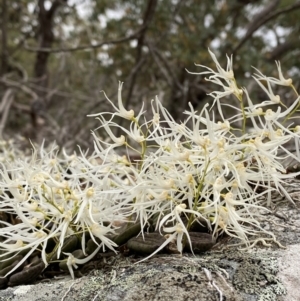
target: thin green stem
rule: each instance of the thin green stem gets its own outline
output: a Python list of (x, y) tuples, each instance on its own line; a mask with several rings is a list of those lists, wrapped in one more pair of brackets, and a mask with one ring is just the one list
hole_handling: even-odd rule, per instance
[[(293, 111), (290, 112), (285, 118), (283, 122), (283, 126), (285, 122), (290, 119), (291, 116), (299, 109), (300, 105), (300, 99), (298, 103), (298, 104)], [(291, 85), (291, 87), (295, 93), (298, 98), (299, 96), (299, 95), (294, 86), (295, 85)]]

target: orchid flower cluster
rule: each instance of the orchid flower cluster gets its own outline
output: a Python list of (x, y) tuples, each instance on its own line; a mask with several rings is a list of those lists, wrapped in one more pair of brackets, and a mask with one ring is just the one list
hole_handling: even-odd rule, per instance
[[(20, 253), (25, 255), (5, 276), (17, 269), (34, 252), (39, 251), (45, 266), (57, 261), (65, 260), (73, 278), (73, 268), (90, 260), (100, 250), (115, 250), (119, 246), (111, 239), (121, 224), (140, 222), (142, 236), (150, 223), (154, 221), (155, 227), (166, 238), (164, 242), (155, 252), (159, 251), (171, 242), (176, 244), (178, 250), (181, 254), (186, 243), (192, 245), (189, 232), (195, 223), (204, 223), (208, 230), (216, 237), (223, 233), (238, 239), (247, 248), (259, 242), (276, 241), (275, 236), (263, 228), (258, 219), (259, 215), (271, 205), (271, 192), (277, 189), (293, 203), (283, 184), (286, 179), (295, 177), (296, 173), (287, 174), (281, 160), (289, 156), (300, 162), (299, 151), (295, 155), (284, 147), (287, 142), (294, 141), (295, 148), (299, 150), (300, 126), (284, 125), (299, 109), (299, 97), (290, 79), (284, 79), (280, 63), (276, 63), (280, 78), (266, 77), (258, 69), (252, 77), (266, 94), (267, 100), (258, 104), (253, 103), (246, 89), (238, 86), (232, 68), (232, 58), (227, 57), (227, 70), (221, 67), (214, 54), (209, 52), (216, 65), (216, 70), (200, 65), (205, 70), (196, 74), (207, 76), (206, 80), (219, 86), (222, 91), (214, 91), (209, 94), (213, 98), (221, 119), (217, 121), (208, 105), (204, 106), (199, 113), (192, 108), (185, 112), (186, 119), (181, 123), (176, 122), (157, 97), (151, 104), (152, 118), (146, 120), (143, 107), (136, 116), (135, 111), (124, 108), (122, 101), (122, 82), (119, 86), (117, 106), (108, 99), (115, 111), (90, 115), (99, 119), (100, 125), (97, 130), (102, 130), (109, 139), (102, 139), (96, 132), (92, 133), (94, 140), (94, 151), (90, 156), (80, 150), (79, 154), (68, 155), (64, 150), (59, 155), (57, 147), (34, 149), (31, 157), (10, 161), (1, 161), (0, 180), (1, 197), (0, 212), (15, 216), (15, 223), (8, 220), (0, 222), (0, 261), (10, 260)], [(277, 84), (295, 90), (295, 101), (288, 109), (282, 99), (272, 91)], [(72, 254), (64, 251), (64, 246), (69, 237), (78, 237), (84, 258), (77, 258)], [(227, 120), (224, 116), (222, 100), (234, 97), (241, 106), (233, 108), (238, 112)], [(97, 246), (93, 252), (87, 251), (87, 239), (91, 239)], [(129, 123), (128, 129), (119, 125), (116, 118), (125, 118)], [(233, 127), (238, 123), (242, 124), (240, 131)], [(122, 136), (115, 136), (116, 130), (122, 131)], [(246, 128), (251, 123), (252, 131)]]

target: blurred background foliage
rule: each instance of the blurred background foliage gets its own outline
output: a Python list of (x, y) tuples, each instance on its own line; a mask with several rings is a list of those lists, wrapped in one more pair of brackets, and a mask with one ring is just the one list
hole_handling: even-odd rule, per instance
[[(233, 55), (235, 75), (239, 85), (247, 87), (254, 102), (265, 101), (266, 95), (258, 89), (250, 78), (253, 65), (267, 75), (277, 77), (276, 60), (280, 60), (284, 74), (293, 77), (294, 85), (299, 89), (300, 67), (300, 1), (284, 0), (112, 0), (1, 0), (1, 13), (0, 126), (0, 133), (3, 138), (12, 138), (20, 135), (39, 143), (45, 138), (48, 143), (54, 140), (60, 145), (72, 150), (79, 144), (83, 148), (92, 148), (91, 130), (99, 127), (99, 121), (86, 115), (113, 110), (100, 90), (104, 90), (113, 103), (117, 101), (118, 81), (124, 81), (123, 100), (126, 107), (138, 111), (144, 101), (146, 109), (150, 110), (151, 100), (157, 95), (177, 121), (184, 120), (183, 112), (188, 109), (189, 101), (197, 110), (212, 99), (206, 95), (216, 88), (206, 83), (204, 77), (189, 74), (186, 70), (195, 72), (203, 70), (194, 63), (215, 67), (207, 51), (208, 47), (213, 50), (222, 65), (226, 67), (226, 55)], [(296, 98), (289, 90), (279, 88), (276, 92), (283, 96), (287, 105)], [(239, 105), (226, 97), (223, 102)]]

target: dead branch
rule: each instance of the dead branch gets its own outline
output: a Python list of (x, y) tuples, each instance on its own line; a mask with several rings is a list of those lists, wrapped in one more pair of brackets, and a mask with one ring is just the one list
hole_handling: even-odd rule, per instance
[(0, 107), (0, 113), (2, 113), (0, 124), (0, 137), (2, 137), (3, 132), (8, 116), (11, 105), (14, 99), (14, 93), (12, 89), (7, 89), (2, 99)]
[(278, 0), (275, 1), (271, 0), (269, 5), (260, 13), (255, 17), (253, 21), (249, 24), (248, 29), (246, 34), (234, 48), (232, 52), (233, 55), (243, 46), (245, 42), (251, 38), (254, 32), (255, 32), (261, 27), (271, 20), (276, 18), (277, 17), (282, 14), (288, 13), (295, 10), (300, 8), (300, 0), (295, 3), (280, 10), (278, 10), (272, 13), (271, 12)]
[(33, 100), (37, 100), (38, 99), (38, 95), (31, 89), (22, 83), (21, 83), (14, 81), (8, 79), (4, 77), (2, 77), (1, 79), (0, 77), (0, 82), (4, 83), (6, 86), (11, 87), (15, 87), (20, 89), (25, 93), (30, 95), (33, 99)]
[[(93, 98), (80, 94), (76, 93), (75, 97), (74, 94), (67, 92), (61, 91), (53, 88), (49, 88), (41, 87), (40, 85), (29, 82), (23, 83), (25, 82), (19, 82), (7, 79), (7, 78), (2, 77), (1, 79), (0, 77), (0, 82), (4, 84), (8, 87), (16, 87), (20, 89), (27, 94), (31, 95), (33, 99), (33, 101), (38, 99), (38, 98), (37, 94), (33, 91), (41, 91), (46, 92), (50, 95), (53, 96), (53, 94), (61, 97), (70, 98), (75, 98), (81, 100), (92, 102), (95, 102), (95, 98)], [(104, 102), (105, 98), (101, 99), (103, 100), (98, 99), (97, 101), (97, 105), (99, 105), (99, 102)]]
[(267, 59), (268, 60), (270, 61), (279, 60), (284, 54), (293, 49), (298, 48), (299, 44), (299, 42), (296, 38), (296, 40), (291, 39), (287, 39), (286, 41), (278, 45), (268, 54)]
[(146, 26), (144, 24), (143, 26), (133, 33), (126, 37), (110, 40), (100, 42), (96, 44), (85, 45), (67, 48), (55, 48), (57, 49), (38, 47), (31, 47), (25, 44), (24, 49), (31, 52), (44, 52), (51, 53), (68, 52), (72, 52), (91, 49), (90, 50), (103, 47), (105, 45), (112, 45), (122, 43), (131, 40), (135, 39), (144, 31)]
[(159, 52), (157, 48), (153, 47), (154, 46), (149, 43), (147, 45), (152, 55), (154, 60), (165, 77), (169, 85), (169, 86), (173, 86), (174, 82), (175, 84), (179, 90), (183, 90), (185, 88), (181, 84), (176, 77), (174, 72), (168, 62), (166, 58)]

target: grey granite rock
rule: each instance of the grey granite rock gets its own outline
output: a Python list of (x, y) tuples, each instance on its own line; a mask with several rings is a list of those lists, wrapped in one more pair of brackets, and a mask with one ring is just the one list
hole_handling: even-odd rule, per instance
[(269, 248), (258, 244), (249, 251), (239, 251), (237, 247), (228, 247), (227, 241), (208, 252), (195, 256), (188, 254), (181, 256), (160, 254), (144, 262), (136, 263), (142, 258), (132, 257), (124, 257), (120, 255), (100, 259), (94, 269), (86, 276), (73, 280), (68, 276), (42, 283), (38, 282), (33, 285), (15, 287), (0, 291), (0, 301), (54, 301), (58, 300), (67, 301), (131, 301), (138, 300), (153, 301), (157, 300), (164, 301), (170, 300), (175, 301), (221, 301), (299, 301), (300, 275), (300, 229), (299, 192), (295, 191), (293, 197), (297, 207), (293, 206), (282, 197), (273, 200), (272, 212), (265, 215), (260, 219), (265, 229), (274, 232), (279, 242), (287, 247), (282, 248), (273, 243)]
[[(285, 250), (262, 250), (249, 253), (234, 250), (221, 252), (209, 252), (202, 256), (183, 255), (183, 256), (162, 254), (142, 263), (136, 263), (138, 259), (117, 257), (104, 268), (98, 270), (94, 270), (87, 276), (73, 280), (66, 276), (63, 280), (53, 280), (48, 282), (11, 288), (1, 291), (0, 300), (23, 301), (51, 301), (60, 300), (103, 301), (156, 300), (165, 301), (169, 300), (178, 301), (184, 300), (231, 301), (269, 301), (282, 300), (297, 301), (295, 289), (299, 287), (299, 278), (293, 277), (293, 269), (298, 270), (289, 261), (287, 255), (292, 253), (300, 261), (299, 255), (300, 245), (294, 245)], [(285, 298), (286, 292), (290, 298)], [(298, 250), (298, 257), (295, 251)]]

